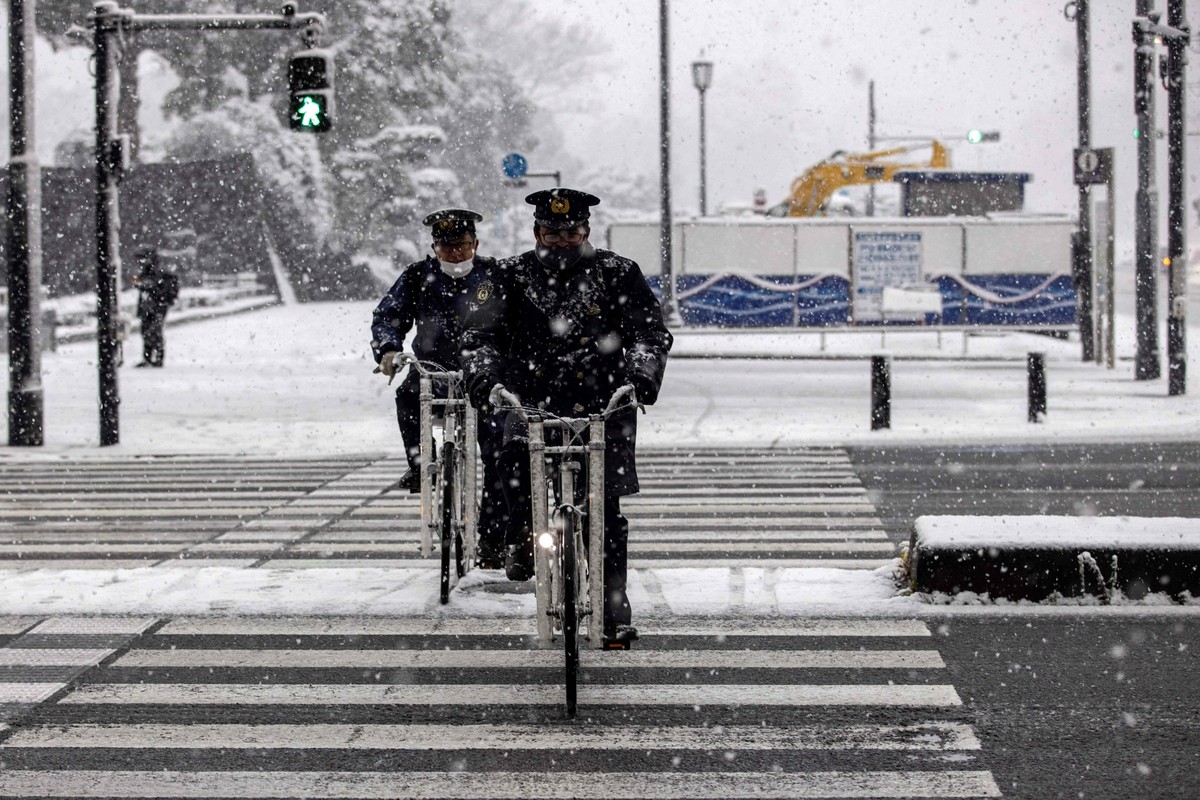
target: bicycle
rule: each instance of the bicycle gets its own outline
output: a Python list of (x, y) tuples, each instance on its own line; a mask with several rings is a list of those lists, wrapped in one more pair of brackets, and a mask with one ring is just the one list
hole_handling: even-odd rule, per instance
[[(603, 648), (604, 591), (605, 419), (626, 406), (638, 408), (633, 386), (626, 385), (616, 391), (603, 412), (582, 418), (559, 417), (538, 409), (524, 408), (517, 396), (501, 387), (494, 392), (493, 406), (514, 411), (528, 428), (532, 514), (531, 535), (534, 540), (535, 599), (538, 643), (541, 648), (552, 647), (557, 634), (562, 636), (564, 650), (566, 708), (569, 719), (576, 716), (580, 636), (598, 649)], [(586, 513), (579, 508), (580, 494), (577, 484), (581, 456), (586, 456)], [(562, 436), (547, 436), (558, 430)], [(552, 438), (563, 440), (557, 445)]]
[[(434, 542), (438, 543), (441, 565), (439, 603), (448, 604), (450, 591), (465, 574), (475, 560), (477, 527), (479, 513), (475, 445), (478, 422), (477, 413), (465, 397), (461, 371), (444, 371), (436, 364), (427, 364), (410, 355), (402, 354), (397, 360), (401, 366), (410, 365), (419, 373), (420, 429), (420, 552), (422, 557), (434, 556)], [(442, 420), (441, 447), (435, 447), (433, 432), (435, 417)], [(435, 397), (434, 382), (441, 382), (446, 388), (446, 397)]]

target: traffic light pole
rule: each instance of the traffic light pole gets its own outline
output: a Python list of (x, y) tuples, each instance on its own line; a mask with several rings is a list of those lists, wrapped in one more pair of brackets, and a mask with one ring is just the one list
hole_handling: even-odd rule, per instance
[(1138, 140), (1137, 144), (1138, 174), (1135, 208), (1135, 273), (1137, 344), (1135, 364), (1135, 379), (1140, 380), (1157, 379), (1160, 375), (1160, 359), (1157, 328), (1157, 297), (1158, 203), (1155, 174), (1155, 52), (1153, 27), (1158, 18), (1148, 18), (1151, 0), (1137, 0), (1138, 18), (1134, 20), (1133, 31), (1135, 47), (1134, 90)]
[[(1090, 362), (1096, 359), (1096, 326), (1094, 303), (1095, 291), (1094, 260), (1090, 195), (1090, 185), (1081, 183), (1078, 187), (1078, 230), (1074, 240), (1074, 274), (1078, 303), (1078, 314), (1083, 362)], [(1075, 0), (1073, 20), (1076, 26), (1077, 44), (1077, 90), (1078, 146), (1082, 151), (1090, 148), (1090, 27), (1089, 0)]]
[(1168, 93), (1168, 255), (1170, 262), (1167, 340), (1168, 356), (1168, 393), (1173, 396), (1184, 394), (1186, 390), (1186, 342), (1187, 280), (1186, 212), (1185, 185), (1186, 181), (1185, 138), (1186, 87), (1185, 78), (1190, 29), (1185, 17), (1184, 0), (1167, 0), (1167, 25), (1177, 33), (1167, 37), (1168, 59), (1167, 87)]
[(124, 167), (118, 132), (119, 50), (121, 36), (147, 30), (191, 30), (195, 31), (304, 29), (306, 44), (313, 40), (324, 25), (324, 16), (317, 13), (299, 13), (294, 3), (287, 3), (278, 15), (213, 14), (205, 15), (168, 15), (138, 14), (112, 0), (101, 0), (93, 5), (93, 40), (95, 64), (96, 136), (95, 207), (97, 266), (97, 325), (101, 447), (119, 444), (118, 330), (119, 314), (118, 304), (120, 276), (118, 184)]
[(41, 178), (35, 147), (34, 102), (34, 80), (35, 0), (9, 0), (10, 158), (8, 166), (7, 212), (9, 370), (8, 425), (10, 446), (41, 446), (44, 442), (44, 401), (41, 383), (41, 350), (37, 336), (41, 319), (40, 294), (42, 279), (41, 234)]

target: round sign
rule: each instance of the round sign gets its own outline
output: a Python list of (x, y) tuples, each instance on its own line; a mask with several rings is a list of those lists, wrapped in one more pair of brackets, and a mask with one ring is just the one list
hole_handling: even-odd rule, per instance
[(1094, 151), (1088, 150), (1079, 154), (1077, 158), (1077, 166), (1080, 172), (1088, 174), (1095, 172), (1099, 166), (1099, 158)]
[(527, 174), (528, 166), (527, 159), (522, 155), (518, 153), (510, 153), (502, 160), (502, 166), (505, 176), (512, 179), (518, 179), (523, 177)]

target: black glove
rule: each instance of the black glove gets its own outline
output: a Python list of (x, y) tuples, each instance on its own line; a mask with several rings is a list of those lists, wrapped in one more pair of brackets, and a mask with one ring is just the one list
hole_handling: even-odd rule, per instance
[(482, 373), (469, 373), (466, 378), (466, 387), (468, 399), (477, 410), (485, 414), (490, 414), (492, 410), (489, 398), (492, 387), (499, 382), (493, 375)]
[(657, 381), (636, 369), (630, 369), (627, 376), (627, 380), (635, 389), (637, 402), (647, 405), (652, 405), (656, 402), (659, 391), (659, 385)]

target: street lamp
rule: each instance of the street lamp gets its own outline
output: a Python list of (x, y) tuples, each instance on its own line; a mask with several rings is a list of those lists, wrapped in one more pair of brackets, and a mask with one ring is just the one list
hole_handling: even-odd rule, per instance
[(700, 186), (699, 190), (700, 204), (700, 217), (707, 217), (706, 180), (706, 141), (705, 92), (711, 86), (713, 71), (713, 64), (709, 61), (694, 61), (691, 66), (694, 85), (699, 93), (700, 164)]

